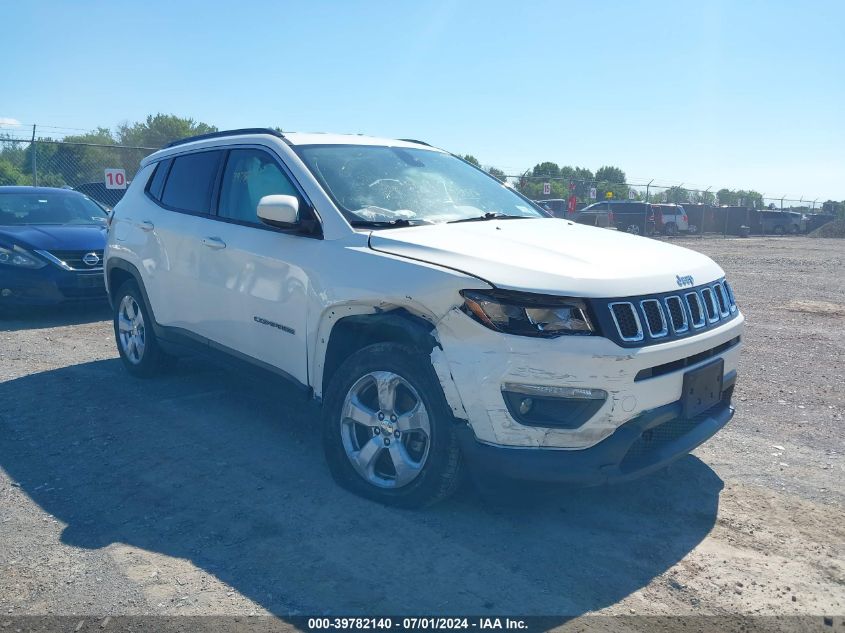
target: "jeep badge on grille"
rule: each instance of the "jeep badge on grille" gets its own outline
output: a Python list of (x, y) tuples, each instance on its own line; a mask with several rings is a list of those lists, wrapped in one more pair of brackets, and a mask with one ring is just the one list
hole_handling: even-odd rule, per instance
[(680, 287), (684, 287), (687, 286), (692, 287), (694, 284), (694, 278), (690, 275), (684, 275), (686, 276), (677, 275), (676, 278), (677, 285)]

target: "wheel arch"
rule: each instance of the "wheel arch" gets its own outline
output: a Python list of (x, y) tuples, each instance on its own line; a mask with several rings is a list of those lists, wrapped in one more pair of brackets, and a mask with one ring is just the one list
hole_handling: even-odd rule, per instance
[(110, 304), (114, 308), (115, 297), (114, 296), (117, 290), (127, 281), (131, 280), (135, 281), (142, 295), (149, 314), (153, 321), (153, 327), (157, 326), (154, 311), (148, 296), (139, 270), (131, 263), (123, 259), (117, 258), (110, 258), (107, 260), (106, 273), (106, 277), (107, 291)]
[(312, 375), (312, 386), (316, 397), (321, 397), (339, 366), (353, 353), (371, 344), (389, 342), (401, 343), (429, 357), (453, 414), (457, 417), (466, 419), (466, 414), (452, 376), (445, 360), (434, 322), (426, 317), (400, 306), (390, 309), (379, 309), (358, 304), (331, 308), (321, 321), (317, 334)]

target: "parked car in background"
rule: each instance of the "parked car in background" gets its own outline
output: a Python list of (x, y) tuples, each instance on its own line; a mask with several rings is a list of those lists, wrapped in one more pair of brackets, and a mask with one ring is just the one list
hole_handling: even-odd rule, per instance
[(103, 256), (106, 238), (107, 215), (103, 208), (85, 195), (71, 190), (41, 187), (8, 186), (0, 188), (0, 307), (7, 309), (25, 305), (48, 305), (69, 302), (104, 300), (106, 295), (103, 277)]
[(105, 256), (116, 346), (126, 370), (137, 376), (155, 375), (166, 355), (183, 345), (252, 363), (288, 379), (322, 406), (322, 425), (309, 431), (321, 439), (331, 473), (342, 486), (383, 503), (417, 508), (441, 499), (456, 488), (465, 465), (480, 475), (589, 484), (623, 481), (655, 471), (692, 450), (729, 422), (744, 320), (722, 269), (705, 255), (668, 244), (558, 221), (485, 172), (444, 151), (422, 143), (351, 135), (299, 134), (251, 128), (184, 139), (147, 157), (112, 217)]
[[(655, 214), (654, 206), (648, 203), (634, 201), (606, 201), (594, 203), (584, 208), (581, 213), (587, 212), (591, 213), (605, 211), (611, 212), (608, 216), (608, 221), (619, 230), (638, 235), (642, 234), (649, 235), (654, 234), (659, 227), (657, 223), (659, 219), (659, 214)], [(588, 215), (580, 216), (585, 220), (591, 216)], [(585, 221), (580, 223), (589, 223)]]
[(669, 204), (659, 203), (650, 205), (654, 211), (656, 216), (659, 214), (657, 221), (657, 225), (661, 227), (662, 233), (666, 235), (676, 235), (679, 233), (693, 232), (689, 223), (687, 214), (683, 206), (676, 204)]
[(568, 212), (568, 201), (564, 199), (547, 199), (534, 201), (537, 205), (549, 212), (555, 217), (561, 218), (572, 219), (575, 214)]
[(792, 217), (793, 222), (798, 224), (799, 232), (806, 233), (807, 231), (808, 216), (806, 214), (799, 212), (790, 211), (789, 213)]
[(593, 205), (578, 211), (573, 219), (577, 223), (585, 225), (616, 230), (614, 219), (613, 212), (609, 210), (607, 204)]
[(764, 210), (760, 212), (759, 217), (761, 232), (765, 234), (775, 234), (779, 235), (788, 234), (796, 234), (801, 232), (801, 226), (802, 222), (800, 213), (782, 211)]

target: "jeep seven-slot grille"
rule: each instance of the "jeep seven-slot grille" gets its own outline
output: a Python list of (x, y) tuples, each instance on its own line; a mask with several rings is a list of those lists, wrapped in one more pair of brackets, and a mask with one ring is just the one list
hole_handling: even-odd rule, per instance
[(709, 322), (715, 322), (718, 318), (718, 311), (716, 306), (714, 294), (712, 288), (706, 287), (701, 290), (701, 296), (703, 300), (706, 314)]
[(642, 300), (641, 305), (645, 318), (649, 333), (654, 338), (658, 338), (668, 335), (668, 330), (667, 325), (664, 318), (662, 309), (659, 301), (655, 299)]
[(613, 303), (610, 307), (617, 329), (622, 339), (626, 341), (633, 341), (642, 340), (643, 336), (638, 316), (633, 305), (629, 302)]
[(688, 319), (681, 298), (677, 296), (669, 296), (665, 301), (669, 315), (669, 319), (674, 332), (681, 333), (688, 330)]
[(610, 318), (608, 323), (616, 331), (611, 333), (611, 338), (620, 339), (623, 345), (630, 345), (635, 342), (656, 343), (694, 334), (713, 327), (736, 316), (737, 309), (732, 289), (723, 279), (706, 285), (671, 293), (642, 297), (631, 297), (620, 300), (611, 300), (606, 302)]

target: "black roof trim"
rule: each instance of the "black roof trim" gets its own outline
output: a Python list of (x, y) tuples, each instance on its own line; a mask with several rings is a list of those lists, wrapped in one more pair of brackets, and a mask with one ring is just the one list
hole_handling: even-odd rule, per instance
[(195, 141), (232, 136), (246, 134), (268, 134), (276, 137), (288, 142), (285, 138), (282, 133), (270, 128), (243, 128), (239, 129), (221, 131), (187, 137), (169, 143), (163, 148), (169, 148)]
[(422, 141), (414, 139), (408, 139), (405, 138), (401, 139), (397, 139), (404, 142), (420, 144), (425, 146), (432, 147), (429, 143)]

